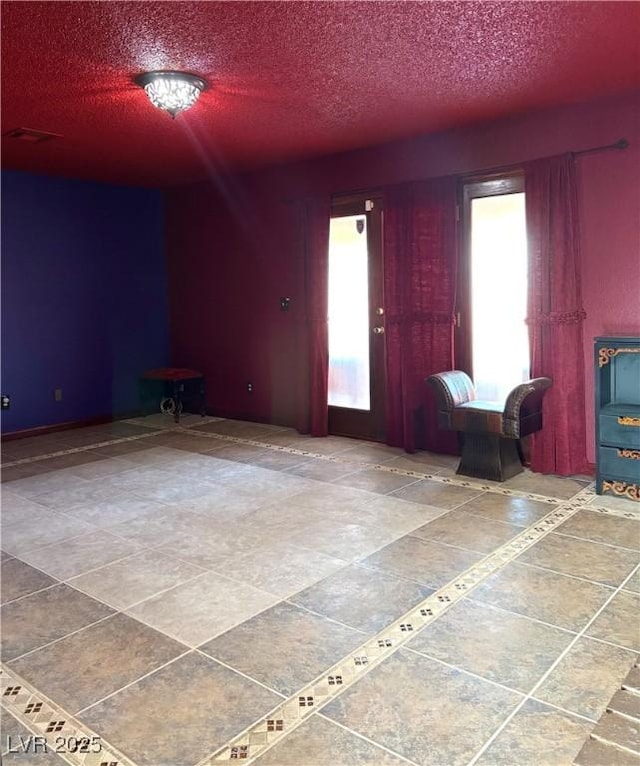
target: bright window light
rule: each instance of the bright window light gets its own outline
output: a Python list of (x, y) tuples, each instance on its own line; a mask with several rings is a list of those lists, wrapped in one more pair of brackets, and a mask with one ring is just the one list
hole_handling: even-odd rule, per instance
[(525, 193), (518, 193), (471, 199), (471, 292), (473, 376), (478, 398), (484, 400), (504, 402), (511, 389), (530, 377), (528, 332), (525, 322), (527, 305), (527, 253), (525, 207)]
[(368, 258), (366, 216), (357, 215), (330, 219), (329, 269), (329, 379), (328, 402), (332, 406), (370, 411), (369, 322), (368, 275)]

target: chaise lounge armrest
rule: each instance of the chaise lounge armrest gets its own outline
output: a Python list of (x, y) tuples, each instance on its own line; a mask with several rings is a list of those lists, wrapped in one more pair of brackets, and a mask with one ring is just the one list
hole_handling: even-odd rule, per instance
[(452, 429), (452, 415), (454, 408), (476, 399), (475, 389), (473, 383), (467, 374), (458, 370), (453, 370), (430, 376), (425, 382), (430, 386), (435, 393), (437, 406), (438, 425), (442, 428)]
[(518, 439), (539, 430), (542, 426), (542, 402), (545, 392), (552, 384), (552, 379), (545, 377), (540, 377), (525, 382), (515, 387), (509, 394), (506, 400), (503, 417), (503, 434), (509, 438)]

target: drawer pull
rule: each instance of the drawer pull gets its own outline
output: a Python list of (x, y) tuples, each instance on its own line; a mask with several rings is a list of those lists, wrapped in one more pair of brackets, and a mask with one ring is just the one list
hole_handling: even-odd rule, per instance
[(640, 418), (631, 417), (627, 416), (621, 416), (617, 418), (618, 424), (624, 426), (640, 427)]
[(617, 449), (617, 456), (621, 458), (636, 460), (640, 460), (640, 450), (622, 449)]

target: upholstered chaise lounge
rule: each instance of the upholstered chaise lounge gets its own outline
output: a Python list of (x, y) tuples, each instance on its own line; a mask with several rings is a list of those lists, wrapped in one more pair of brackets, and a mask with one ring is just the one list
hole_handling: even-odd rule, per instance
[(440, 427), (460, 432), (462, 436), (462, 456), (457, 470), (457, 474), (489, 480), (504, 481), (523, 471), (518, 444), (519, 439), (542, 428), (542, 401), (545, 390), (552, 385), (551, 379), (545, 377), (533, 379), (516, 386), (507, 397), (505, 405), (477, 399), (473, 383), (466, 373), (457, 370), (431, 375), (425, 382), (435, 390), (438, 410), (438, 423)]

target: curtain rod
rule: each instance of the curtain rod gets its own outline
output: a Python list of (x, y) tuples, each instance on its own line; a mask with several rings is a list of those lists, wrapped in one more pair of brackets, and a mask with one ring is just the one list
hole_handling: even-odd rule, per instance
[[(611, 150), (623, 150), (629, 147), (629, 141), (625, 138), (620, 138), (615, 142), (610, 144), (593, 147), (577, 151), (569, 152), (574, 157)], [(521, 162), (507, 165), (501, 165), (453, 174), (456, 178), (461, 178), (492, 173), (499, 171), (507, 171), (519, 168), (525, 163)], [(381, 189), (389, 184), (384, 184), (374, 190), (370, 187), (366, 189), (353, 189), (331, 193), (331, 198), (343, 196), (364, 195), (362, 196), (379, 194)], [(300, 197), (287, 197), (282, 199), (283, 203), (288, 204), (310, 198), (307, 196)], [(389, 185), (396, 186), (403, 182)]]
[[(521, 162), (482, 168), (472, 171), (468, 171), (454, 174), (456, 178), (460, 179), (471, 178), (475, 176), (481, 177), (499, 172), (507, 172), (519, 170), (527, 163), (553, 156), (559, 156), (564, 153), (560, 153), (557, 155), (551, 155)], [(629, 146), (629, 142), (626, 138), (622, 138), (611, 144), (597, 146), (582, 150), (569, 152), (573, 157), (588, 155), (589, 154), (612, 150), (624, 150)]]
[(611, 144), (594, 147), (578, 151), (571, 153), (575, 156), (580, 156), (588, 154), (617, 149), (618, 150), (623, 150), (629, 147), (629, 140), (622, 138)]

